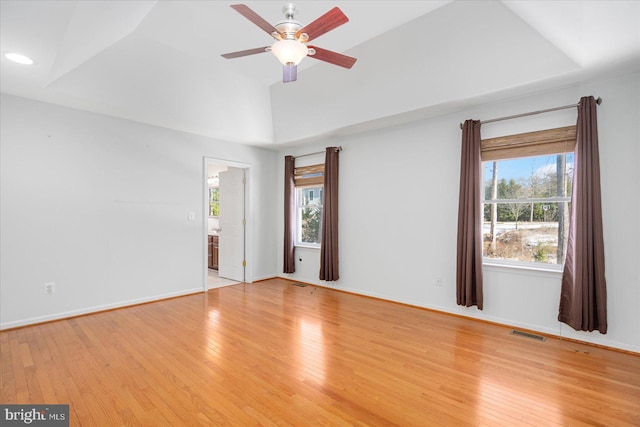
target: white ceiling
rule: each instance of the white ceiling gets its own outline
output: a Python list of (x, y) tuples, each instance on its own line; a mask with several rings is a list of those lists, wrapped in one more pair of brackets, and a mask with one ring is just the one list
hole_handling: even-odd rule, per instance
[[(605, 73), (640, 70), (640, 1), (298, 1), (298, 19), (305, 25), (335, 6), (339, 6), (351, 21), (313, 41), (316, 45), (359, 58), (351, 71), (308, 58), (300, 64), (297, 82), (282, 84), (280, 63), (269, 53), (228, 60), (219, 54), (269, 45), (272, 38), (228, 6), (234, 1), (56, 1), (0, 0), (0, 51), (21, 52), (37, 61), (32, 67), (12, 63), (2, 56), (0, 86), (2, 92), (230, 141), (274, 148), (323, 136), (446, 112), (494, 96), (567, 84)], [(271, 24), (283, 19), (281, 9), (285, 2), (251, 1), (245, 3)]]

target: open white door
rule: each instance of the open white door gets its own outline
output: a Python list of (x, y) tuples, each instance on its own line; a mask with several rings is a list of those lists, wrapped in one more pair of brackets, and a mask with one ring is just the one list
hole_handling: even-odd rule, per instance
[(245, 225), (244, 227), (245, 169), (229, 167), (227, 171), (219, 173), (219, 204), (220, 208), (219, 219), (219, 277), (239, 281), (245, 281), (244, 255)]

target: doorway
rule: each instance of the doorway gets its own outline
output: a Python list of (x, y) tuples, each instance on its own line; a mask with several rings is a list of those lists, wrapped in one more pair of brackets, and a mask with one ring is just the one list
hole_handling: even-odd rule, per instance
[(246, 232), (247, 178), (249, 170), (248, 165), (218, 159), (204, 158), (204, 165), (204, 219), (204, 261), (204, 275), (203, 286), (204, 290), (235, 284), (246, 281)]

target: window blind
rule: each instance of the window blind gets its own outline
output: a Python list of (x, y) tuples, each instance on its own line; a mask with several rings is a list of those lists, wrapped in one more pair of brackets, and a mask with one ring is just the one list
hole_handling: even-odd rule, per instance
[(300, 167), (296, 167), (294, 170), (294, 178), (295, 186), (298, 187), (313, 186), (322, 185), (324, 181), (323, 175), (324, 173), (324, 164), (318, 164), (314, 165)]
[(481, 161), (499, 160), (509, 158), (526, 157), (551, 154), (556, 154), (574, 151), (576, 138), (576, 125), (539, 131), (486, 139), (481, 140)]

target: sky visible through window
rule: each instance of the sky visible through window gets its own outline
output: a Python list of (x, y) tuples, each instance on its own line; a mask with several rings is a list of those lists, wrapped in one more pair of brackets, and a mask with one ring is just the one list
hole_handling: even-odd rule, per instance
[[(498, 170), (498, 178), (507, 180), (514, 179), (515, 181), (527, 179), (533, 175), (542, 174), (549, 172), (555, 173), (557, 155), (548, 155), (505, 160), (500, 160), (500, 166)], [(491, 179), (493, 161), (488, 161), (484, 163), (484, 181)], [(571, 170), (574, 162), (574, 153), (567, 153), (567, 169)]]

